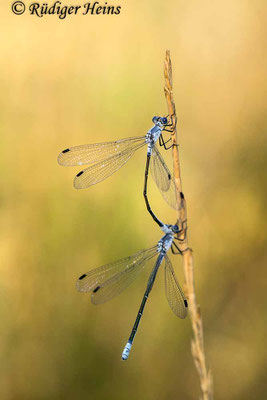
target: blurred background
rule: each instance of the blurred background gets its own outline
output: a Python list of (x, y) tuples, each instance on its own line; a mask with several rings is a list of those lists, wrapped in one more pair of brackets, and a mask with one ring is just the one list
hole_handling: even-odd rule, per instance
[[(195, 399), (199, 398), (199, 382), (190, 352), (191, 328), (189, 317), (183, 321), (174, 316), (165, 298), (163, 272), (159, 274), (144, 314), (129, 360), (125, 363), (120, 361), (121, 352), (127, 340), (143, 294), (151, 263), (135, 284), (117, 298), (101, 306), (92, 306), (89, 295), (78, 293), (75, 287), (76, 279), (84, 272), (156, 244), (162, 234), (145, 209), (142, 196), (145, 150), (141, 150), (116, 174), (91, 189), (79, 191), (72, 187), (73, 176), (81, 169), (60, 167), (57, 163), (57, 154), (68, 146), (112, 140), (144, 134), (150, 128), (152, 115), (167, 113), (164, 95), (163, 63), (166, 49), (170, 49), (173, 66), (174, 92), (178, 117), (183, 189), (188, 202), (189, 242), (194, 251), (196, 289), (203, 316), (207, 359), (213, 373), (215, 399), (262, 399), (267, 397), (266, 372), (266, 250), (266, 104), (266, 40), (266, 1), (144, 1), (121, 0), (121, 15), (71, 16), (62, 21), (55, 16), (36, 17), (27, 15), (14, 16), (8, 3), (1, 4), (0, 71), (0, 163), (1, 179), (0, 202), (1, 295), (0, 390), (2, 400), (59, 399)], [(175, 223), (175, 213), (163, 201), (154, 184), (150, 182), (149, 191), (153, 208), (164, 222)], [(178, 257), (171, 259), (182, 282), (182, 260)]]

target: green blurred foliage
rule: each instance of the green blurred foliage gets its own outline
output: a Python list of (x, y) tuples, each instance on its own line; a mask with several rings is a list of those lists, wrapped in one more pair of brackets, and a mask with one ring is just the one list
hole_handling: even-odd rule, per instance
[[(1, 4), (0, 125), (0, 161), (1, 181), (0, 202), (1, 292), (0, 315), (2, 325), (0, 347), (0, 391), (2, 400), (117, 399), (197, 399), (199, 394), (199, 383), (190, 352), (191, 329), (189, 317), (184, 322), (174, 317), (165, 299), (162, 273), (160, 273), (148, 303), (130, 358), (126, 364), (120, 361), (121, 352), (130, 332), (144, 290), (146, 274), (123, 294), (109, 303), (98, 307), (91, 305), (89, 296), (76, 292), (75, 281), (80, 274), (92, 268), (154, 245), (162, 234), (146, 212), (142, 196), (145, 150), (139, 151), (128, 164), (106, 181), (85, 191), (75, 191), (71, 184), (77, 169), (59, 167), (56, 162), (57, 154), (67, 146), (109, 140), (142, 134), (150, 127), (152, 115), (167, 113), (163, 90), (163, 61), (166, 48), (171, 50), (173, 66), (174, 88), (179, 121), (179, 135), (184, 191), (188, 200), (189, 238), (194, 251), (196, 288), (204, 320), (207, 360), (213, 371), (215, 396), (217, 400), (262, 399), (267, 397), (265, 340), (267, 335), (266, 312), (266, 154), (266, 26), (264, 1), (186, 2), (180, 0), (167, 2), (123, 1), (121, 16), (74, 16), (62, 21), (52, 16), (37, 18), (13, 15), (8, 4)], [(153, 183), (149, 188), (154, 210), (166, 222), (174, 223), (175, 213), (164, 204)], [(181, 258), (172, 260), (182, 281)]]

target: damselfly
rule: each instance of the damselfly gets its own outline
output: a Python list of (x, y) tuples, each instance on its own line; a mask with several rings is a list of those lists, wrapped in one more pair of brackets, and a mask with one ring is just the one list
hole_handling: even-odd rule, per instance
[(82, 275), (77, 281), (76, 285), (78, 290), (82, 292), (91, 292), (91, 300), (93, 304), (102, 304), (118, 295), (132, 283), (138, 275), (144, 268), (147, 261), (158, 255), (155, 265), (150, 274), (147, 285), (131, 334), (122, 354), (122, 359), (125, 360), (128, 358), (143, 312), (148, 296), (152, 289), (158, 270), (165, 258), (165, 291), (168, 302), (175, 315), (181, 318), (185, 318), (187, 314), (187, 301), (175, 275), (171, 262), (167, 255), (167, 251), (171, 248), (171, 251), (175, 254), (182, 254), (175, 240), (182, 240), (178, 238), (179, 230), (177, 225), (168, 225), (162, 223), (161, 229), (165, 234), (158, 242), (156, 246), (139, 252), (133, 255), (112, 263), (102, 266)]
[(153, 126), (145, 136), (136, 137), (132, 137), (115, 141), (77, 146), (68, 148), (62, 151), (58, 157), (58, 164), (65, 166), (92, 165), (78, 173), (74, 179), (74, 188), (81, 189), (87, 188), (102, 181), (113, 174), (125, 164), (133, 155), (135, 151), (147, 145), (147, 156), (152, 159), (151, 166), (152, 176), (156, 183), (163, 197), (170, 206), (177, 209), (177, 203), (175, 186), (172, 175), (157, 148), (156, 143), (159, 140), (159, 145), (164, 147), (167, 150), (166, 144), (172, 139), (168, 139), (165, 143), (162, 133), (164, 131), (172, 132), (167, 128), (173, 124), (168, 122), (168, 118), (156, 116), (152, 118)]

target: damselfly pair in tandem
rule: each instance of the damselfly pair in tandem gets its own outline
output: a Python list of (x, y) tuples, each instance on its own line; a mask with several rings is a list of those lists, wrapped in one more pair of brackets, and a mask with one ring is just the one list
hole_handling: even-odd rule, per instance
[(167, 144), (171, 139), (164, 141), (163, 132), (171, 132), (172, 123), (168, 123), (168, 118), (155, 116), (152, 120), (154, 125), (144, 136), (136, 137), (109, 142), (78, 146), (69, 148), (60, 153), (58, 159), (59, 164), (66, 166), (73, 166), (89, 164), (93, 164), (79, 172), (74, 179), (74, 187), (78, 189), (86, 188), (107, 178), (124, 165), (132, 156), (137, 149), (147, 145), (147, 158), (143, 193), (148, 211), (164, 233), (163, 237), (159, 240), (156, 246), (120, 260), (100, 267), (90, 271), (79, 278), (76, 285), (78, 290), (82, 292), (91, 292), (91, 300), (93, 304), (101, 304), (111, 299), (119, 294), (130, 285), (144, 268), (147, 261), (158, 255), (155, 265), (149, 277), (146, 290), (130, 336), (122, 354), (122, 360), (127, 359), (142, 316), (145, 305), (149, 294), (152, 289), (158, 270), (164, 259), (165, 261), (165, 288), (167, 300), (175, 315), (181, 318), (185, 318), (187, 314), (187, 301), (179, 284), (171, 263), (166, 253), (170, 248), (174, 254), (181, 254), (179, 247), (175, 242), (185, 240), (179, 236), (181, 232), (176, 224), (172, 225), (165, 224), (158, 219), (151, 209), (147, 195), (147, 184), (149, 169), (151, 165), (151, 173), (163, 197), (169, 205), (175, 209), (180, 207), (179, 200), (183, 200), (182, 193), (177, 196), (173, 178), (157, 147), (156, 143), (168, 150)]

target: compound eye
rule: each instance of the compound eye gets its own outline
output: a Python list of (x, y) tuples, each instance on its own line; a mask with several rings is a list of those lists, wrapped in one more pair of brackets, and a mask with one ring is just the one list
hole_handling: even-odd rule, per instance
[(156, 116), (155, 115), (152, 119), (152, 121), (154, 124), (158, 121), (158, 117)]
[(162, 122), (165, 126), (167, 123), (168, 122), (166, 117), (164, 117), (162, 118)]
[(174, 225), (173, 227), (174, 233), (178, 233), (179, 230), (177, 225)]

